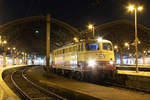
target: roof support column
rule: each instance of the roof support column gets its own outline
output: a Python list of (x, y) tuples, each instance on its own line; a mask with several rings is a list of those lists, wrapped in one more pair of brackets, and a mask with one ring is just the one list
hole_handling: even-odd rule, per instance
[(47, 30), (46, 33), (47, 31), (46, 38), (46, 67), (49, 67), (50, 57), (50, 14), (48, 14), (46, 18), (47, 26)]

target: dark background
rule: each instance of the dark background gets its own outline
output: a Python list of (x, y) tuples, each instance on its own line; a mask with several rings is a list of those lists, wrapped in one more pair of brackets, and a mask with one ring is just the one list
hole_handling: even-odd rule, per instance
[(123, 19), (133, 20), (134, 22), (134, 14), (127, 12), (126, 5), (128, 5), (131, 1), (135, 3), (136, 2), (137, 4), (137, 2), (143, 5), (144, 7), (144, 11), (138, 14), (138, 23), (142, 24), (150, 28), (150, 19), (149, 21), (150, 15), (150, 8), (149, 3), (150, 5), (150, 0), (0, 0), (0, 24), (3, 24), (9, 21), (11, 21), (20, 18), (31, 16), (41, 15), (45, 15), (49, 12), (52, 16), (53, 17), (65, 22), (78, 28), (86, 28), (86, 26), (89, 22), (90, 23), (97, 25), (105, 23), (111, 21)]

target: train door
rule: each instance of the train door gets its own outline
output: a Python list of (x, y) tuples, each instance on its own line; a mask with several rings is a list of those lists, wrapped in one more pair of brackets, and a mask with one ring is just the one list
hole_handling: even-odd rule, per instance
[(78, 58), (77, 56), (78, 60), (77, 58), (78, 62), (78, 66), (79, 70), (83, 70), (81, 69), (83, 68), (85, 64), (84, 63), (85, 57), (84, 53), (85, 49), (84, 44), (86, 43), (82, 42), (78, 44), (78, 48), (77, 52), (78, 54), (77, 53)]
[(77, 69), (81, 68), (80, 67), (80, 43), (78, 43), (77, 48)]

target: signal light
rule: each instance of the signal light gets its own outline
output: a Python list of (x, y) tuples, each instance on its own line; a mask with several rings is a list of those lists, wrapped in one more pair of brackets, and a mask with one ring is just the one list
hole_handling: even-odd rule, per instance
[(35, 34), (39, 34), (40, 33), (39, 29), (35, 29), (34, 32)]
[(34, 32), (37, 34), (40, 32), (37, 30)]

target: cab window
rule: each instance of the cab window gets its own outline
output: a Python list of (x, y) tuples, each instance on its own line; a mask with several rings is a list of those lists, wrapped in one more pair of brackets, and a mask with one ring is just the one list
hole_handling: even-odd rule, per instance
[(109, 43), (103, 43), (103, 50), (113, 51), (112, 50), (112, 45)]
[(86, 50), (89, 51), (95, 51), (99, 50), (99, 44), (97, 43), (87, 43), (86, 46)]

